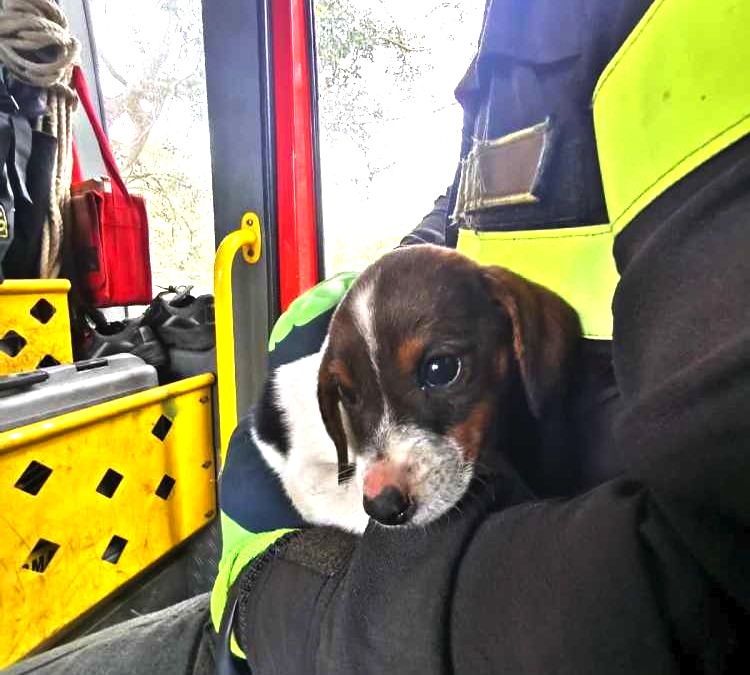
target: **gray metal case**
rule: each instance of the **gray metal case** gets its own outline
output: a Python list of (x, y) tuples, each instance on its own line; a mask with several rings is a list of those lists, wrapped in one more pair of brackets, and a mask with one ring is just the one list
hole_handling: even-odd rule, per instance
[(158, 386), (156, 369), (131, 353), (113, 356), (46, 368), (31, 372), (0, 377), (0, 432), (100, 403)]

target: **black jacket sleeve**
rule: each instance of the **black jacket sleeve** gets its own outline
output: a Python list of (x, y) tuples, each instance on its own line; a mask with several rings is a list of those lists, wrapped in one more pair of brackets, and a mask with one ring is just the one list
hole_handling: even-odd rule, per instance
[(747, 661), (750, 638), (750, 306), (750, 257), (750, 141), (749, 137), (712, 160), (657, 200), (618, 237), (615, 252), (621, 279), (615, 298), (614, 366), (624, 405), (614, 433), (626, 465), (622, 476), (570, 501), (522, 504), (487, 514), (484, 499), (470, 499), (462, 514), (423, 530), (389, 531), (372, 525), (361, 541), (322, 529), (305, 532), (272, 560), (262, 560), (249, 572), (240, 607), (240, 636), (255, 674), (476, 674), (737, 672)]
[(451, 224), (449, 210), (451, 202), (451, 192), (452, 188), (448, 188), (445, 194), (437, 198), (431, 212), (426, 215), (415, 229), (400, 242), (400, 246), (429, 243), (442, 246), (455, 247), (456, 243), (457, 233), (455, 226)]

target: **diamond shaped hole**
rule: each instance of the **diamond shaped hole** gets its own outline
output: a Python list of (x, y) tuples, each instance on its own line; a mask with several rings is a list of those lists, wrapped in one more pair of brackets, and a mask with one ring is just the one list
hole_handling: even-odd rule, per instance
[(128, 541), (120, 536), (114, 535), (111, 539), (102, 557), (103, 560), (112, 564), (117, 564)]
[(56, 312), (55, 307), (45, 299), (42, 298), (31, 308), (30, 313), (36, 320), (43, 324), (47, 324), (49, 322)]
[(152, 434), (158, 438), (159, 440), (164, 441), (171, 428), (173, 423), (170, 419), (163, 415), (161, 415), (152, 429)]
[(60, 547), (57, 543), (41, 538), (40, 538), (30, 553), (22, 567), (24, 569), (39, 573), (44, 573), (49, 566), (52, 560)]
[(11, 329), (0, 339), (0, 352), (1, 352), (12, 358), (15, 357), (23, 350), (27, 343), (26, 339), (22, 336)]
[(41, 359), (37, 365), (37, 368), (45, 368), (60, 365), (60, 362), (54, 357), (48, 354)]
[(155, 491), (156, 496), (157, 496), (164, 500), (167, 500), (176, 482), (176, 480), (169, 475), (165, 474), (161, 480)]
[(119, 486), (123, 478), (123, 475), (112, 469), (107, 469), (107, 470), (96, 488), (96, 492), (108, 498), (112, 498)]
[(15, 483), (14, 487), (31, 495), (37, 495), (44, 485), (52, 472), (52, 469), (34, 460), (27, 466), (27, 467)]

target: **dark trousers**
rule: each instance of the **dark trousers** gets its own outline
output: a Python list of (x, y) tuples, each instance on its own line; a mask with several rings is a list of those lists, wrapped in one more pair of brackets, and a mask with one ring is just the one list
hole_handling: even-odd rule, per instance
[(5, 671), (5, 675), (24, 675), (28, 673), (47, 675), (210, 675), (214, 671), (211, 630), (208, 619), (209, 596), (204, 594), (178, 604), (161, 611), (131, 620), (44, 653), (19, 663)]

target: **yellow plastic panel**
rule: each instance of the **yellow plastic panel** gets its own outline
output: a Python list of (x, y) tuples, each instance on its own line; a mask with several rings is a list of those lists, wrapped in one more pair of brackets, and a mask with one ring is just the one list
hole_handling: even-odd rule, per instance
[(70, 283), (66, 280), (7, 280), (0, 284), (0, 375), (17, 372), (35, 370), (41, 365), (52, 365), (72, 362), (71, 337), (67, 299)]
[(0, 433), (0, 667), (17, 660), (121, 586), (215, 517), (216, 493), (210, 394), (213, 375), (202, 375), (16, 429)]

